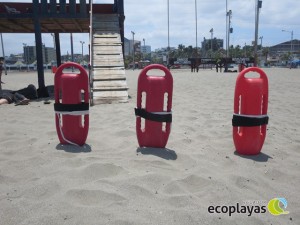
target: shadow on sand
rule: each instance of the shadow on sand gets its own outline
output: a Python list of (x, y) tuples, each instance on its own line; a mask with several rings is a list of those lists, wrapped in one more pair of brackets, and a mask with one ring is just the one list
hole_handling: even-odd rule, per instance
[(64, 150), (65, 152), (74, 153), (88, 153), (92, 151), (92, 149), (90, 145), (86, 144), (82, 145), (84, 146), (67, 145), (62, 144), (58, 144), (56, 147), (57, 150)]
[(257, 162), (266, 162), (270, 159), (274, 159), (272, 157), (268, 155), (261, 152), (259, 154), (255, 155), (242, 155), (240, 154), (236, 151), (235, 150), (234, 154), (241, 157), (241, 158), (250, 159)]
[(152, 155), (168, 160), (175, 160), (177, 159), (177, 155), (175, 151), (170, 149), (164, 148), (159, 148), (143, 147), (144, 148), (138, 147), (136, 151), (138, 153), (140, 153), (144, 155)]

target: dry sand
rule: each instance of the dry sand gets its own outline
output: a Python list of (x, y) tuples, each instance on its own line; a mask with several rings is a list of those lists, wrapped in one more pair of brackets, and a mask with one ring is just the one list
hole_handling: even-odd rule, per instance
[[(0, 142), (0, 225), (31, 225), (68, 224), (73, 225), (122, 224), (179, 224), (300, 224), (300, 164), (300, 132), (300, 70), (280, 69), (264, 69), (269, 78), (269, 108), (268, 113), (270, 117), (266, 139), (261, 154), (249, 157), (236, 154), (233, 142), (231, 121), (233, 110), (233, 95), (237, 73), (217, 73), (213, 70), (201, 70), (197, 73), (192, 73), (188, 70), (173, 70), (174, 83), (173, 106), (173, 123), (167, 149), (139, 149), (136, 138), (134, 108), (136, 104), (136, 88), (139, 71), (126, 71), (130, 98), (128, 103), (99, 105), (90, 108), (90, 127), (87, 143), (84, 147), (64, 146), (60, 145), (57, 137), (54, 120), (53, 100), (48, 104), (44, 104), (43, 100), (33, 101), (27, 106), (0, 105), (1, 123)], [(208, 213), (208, 206), (225, 206), (248, 205), (256, 199), (255, 205), (266, 205), (268, 201), (277, 197), (285, 197), (288, 202), (288, 215), (273, 216), (269, 212), (248, 214)], [(22, 72), (3, 75), (4, 89), (17, 89), (25, 87), (30, 83), (37, 85), (37, 74)], [(53, 85), (53, 76), (49, 71), (45, 75), (46, 85)]]

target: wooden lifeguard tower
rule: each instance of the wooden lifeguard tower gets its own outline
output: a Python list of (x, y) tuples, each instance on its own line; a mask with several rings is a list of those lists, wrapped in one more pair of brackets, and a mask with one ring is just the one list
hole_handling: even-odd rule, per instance
[(119, 102), (126, 102), (128, 99), (128, 91), (126, 80), (123, 54), (124, 44), (124, 5), (123, 0), (116, 0), (111, 4), (93, 4), (93, 0), (69, 0), (68, 3), (64, 0), (33, 0), (32, 3), (22, 3), (0, 2), (0, 33), (35, 33), (36, 50), (37, 60), (38, 86), (39, 97), (47, 97), (48, 93), (45, 85), (42, 52), (42, 33), (54, 33), (55, 39), (57, 63), (59, 67), (61, 63), (60, 40), (59, 33), (90, 33), (90, 82), (91, 104)]

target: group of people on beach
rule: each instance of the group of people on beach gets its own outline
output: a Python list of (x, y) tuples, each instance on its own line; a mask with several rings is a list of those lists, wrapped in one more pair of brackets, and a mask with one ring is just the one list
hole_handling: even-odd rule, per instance
[(0, 105), (4, 104), (8, 104), (15, 103), (15, 105), (28, 105), (31, 99), (35, 99), (39, 96), (37, 96), (37, 91), (35, 86), (31, 84), (27, 86), (28, 87), (16, 91), (2, 90), (2, 84), (5, 84), (2, 80), (3, 67), (4, 59), (3, 57), (0, 57)]

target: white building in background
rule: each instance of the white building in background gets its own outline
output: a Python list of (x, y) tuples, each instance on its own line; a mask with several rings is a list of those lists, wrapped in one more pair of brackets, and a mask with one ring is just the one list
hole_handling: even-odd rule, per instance
[(144, 54), (150, 54), (151, 52), (151, 46), (147, 45), (142, 45), (141, 48), (141, 53)]
[(146, 47), (145, 50), (147, 53), (151, 53), (151, 46), (143, 46), (141, 45), (141, 41), (137, 40), (134, 40), (134, 44), (133, 45), (133, 40), (130, 40), (126, 38), (124, 38), (124, 54), (125, 56), (132, 55), (133, 53), (133, 46), (134, 48), (135, 53), (143, 53), (144, 47)]
[[(26, 64), (30, 64), (36, 61), (37, 60), (36, 51), (36, 46), (29, 46), (25, 45), (24, 47), (23, 45), (23, 57), (24, 61)], [(50, 47), (45, 47), (45, 45), (42, 45), (43, 63), (46, 64), (53, 62), (51, 61), (56, 61), (56, 53), (54, 48)]]

